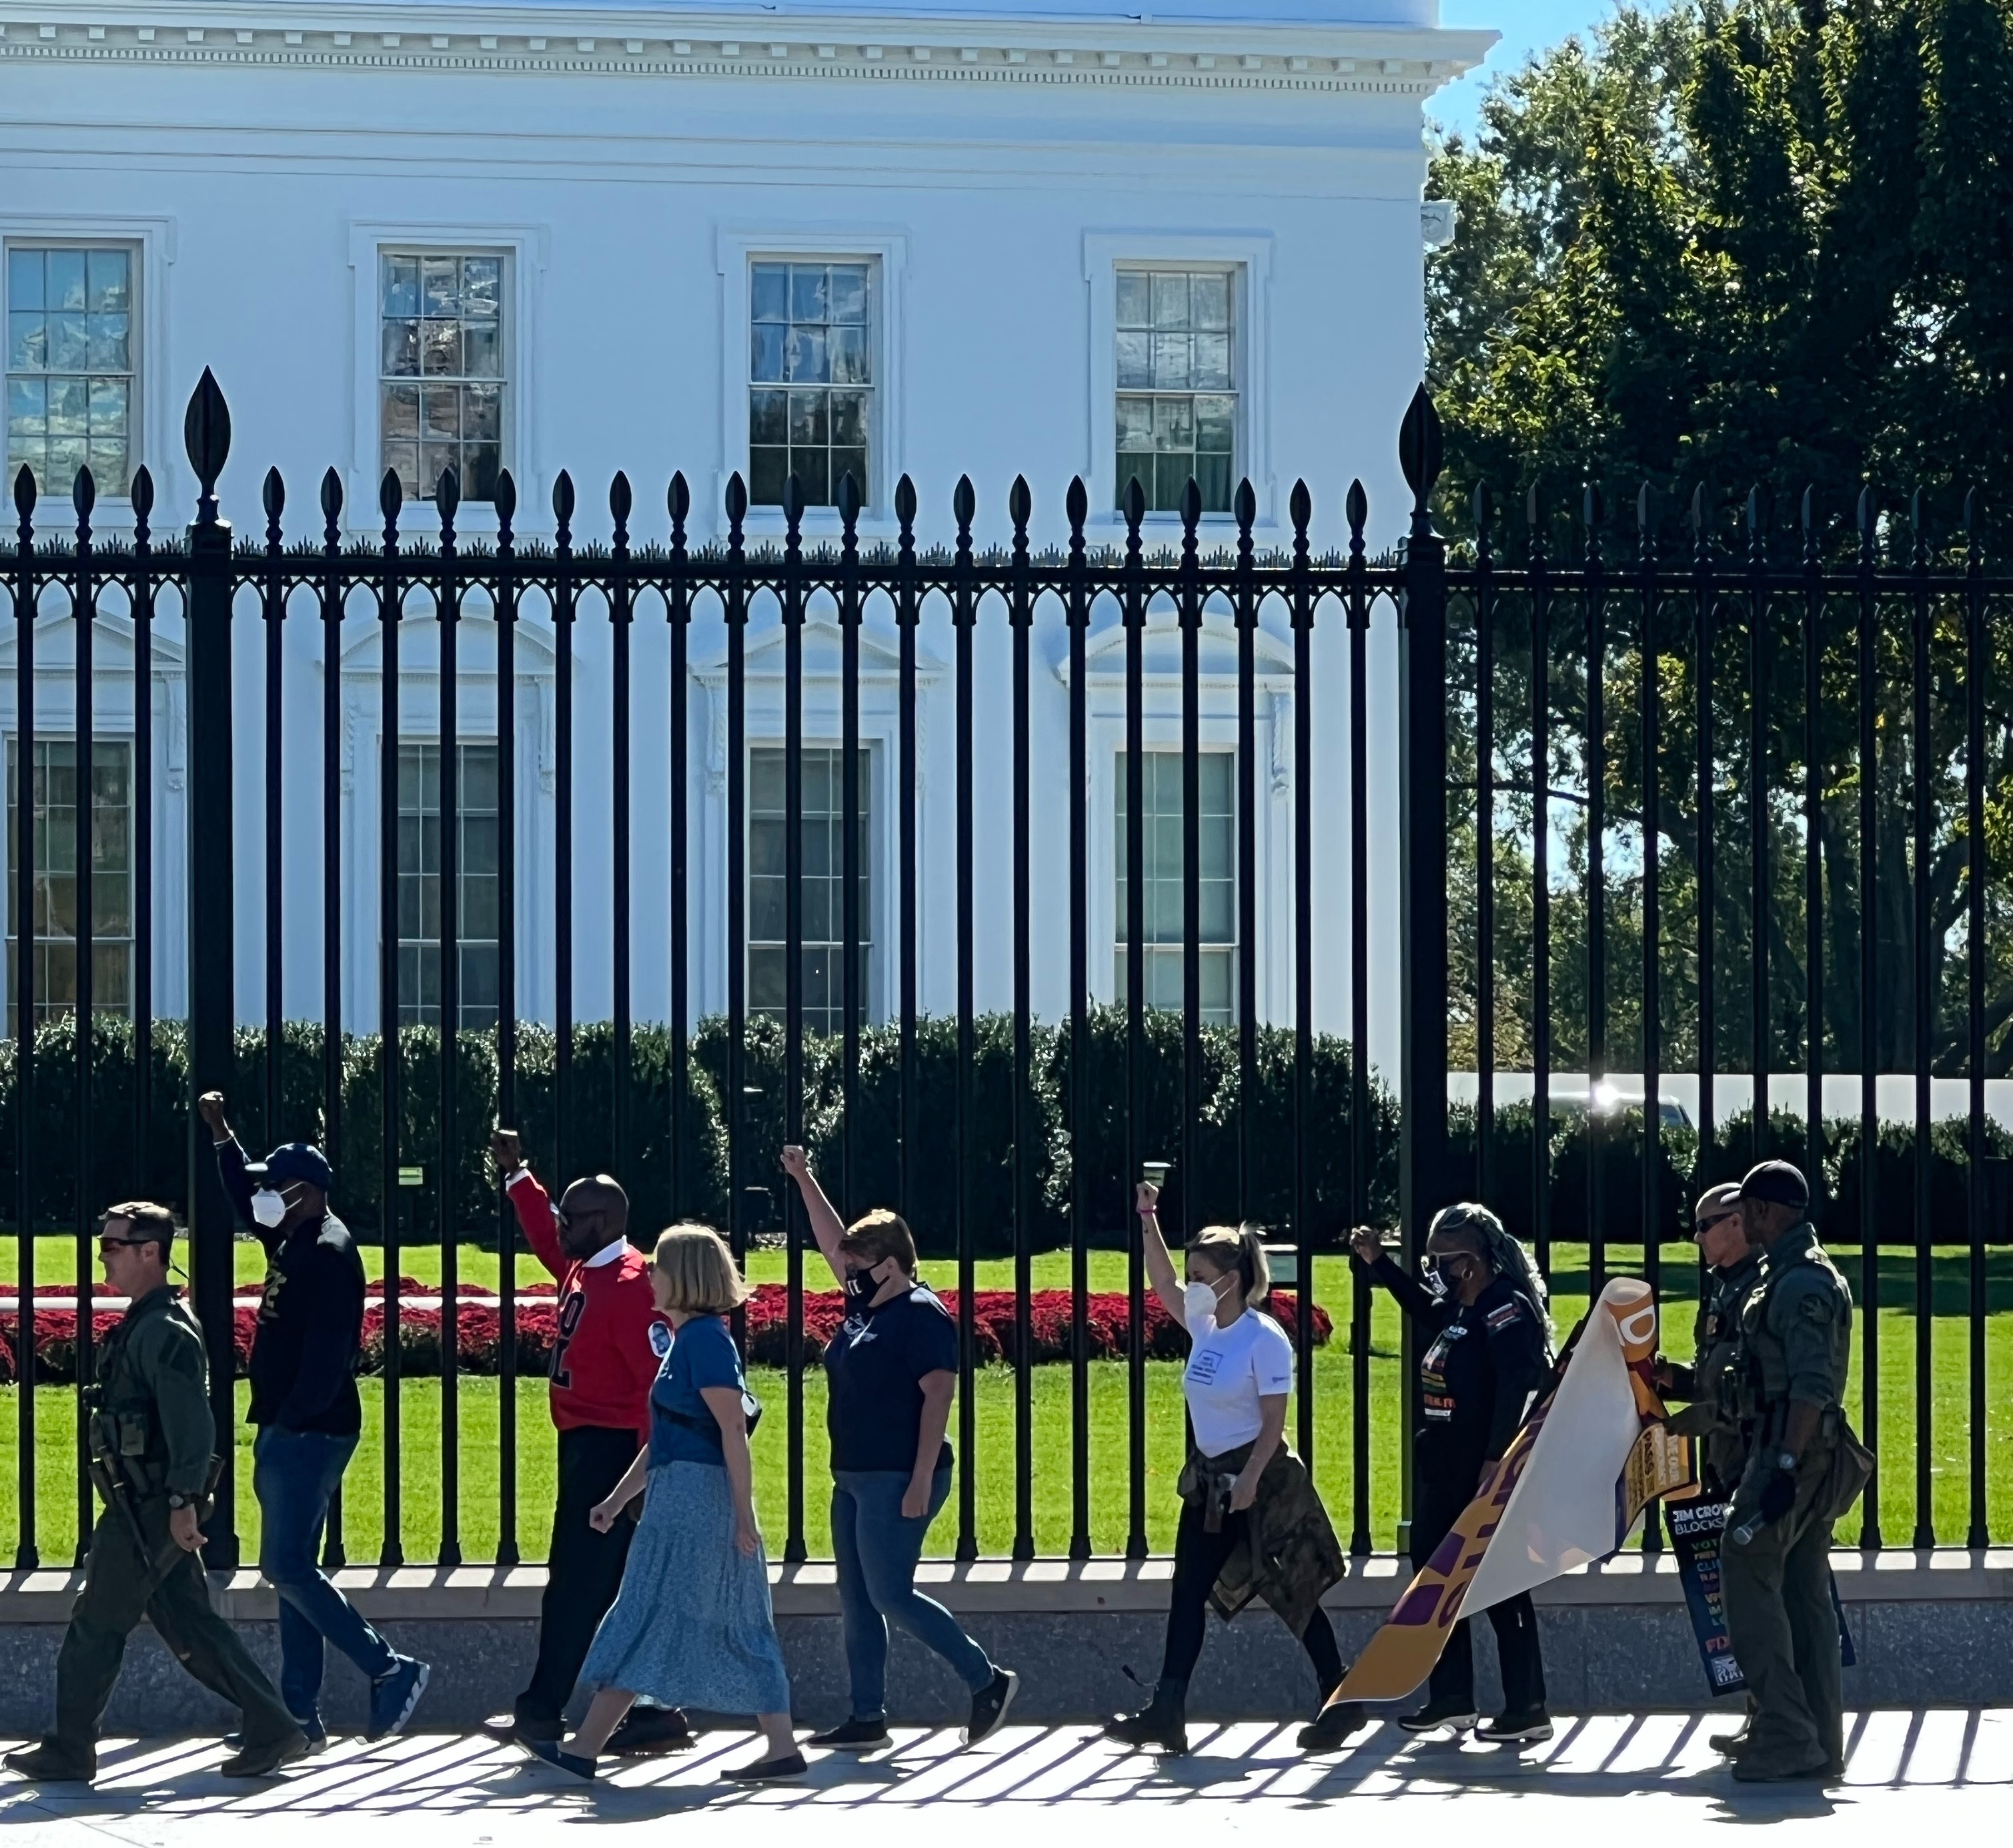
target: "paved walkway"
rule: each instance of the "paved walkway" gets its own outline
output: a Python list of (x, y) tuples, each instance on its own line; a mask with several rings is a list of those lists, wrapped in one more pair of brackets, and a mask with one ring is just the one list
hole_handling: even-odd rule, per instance
[(1256, 1833), (1332, 1844), (1339, 1829), (1368, 1828), (1393, 1846), (1439, 1837), (1477, 1843), (1675, 1841), (1679, 1828), (1765, 1824), (1793, 1829), (1798, 1840), (1953, 1848), (2013, 1831), (2013, 1710), (1885, 1711), (1850, 1719), (1849, 1775), (1840, 1787), (1751, 1789), (1734, 1785), (1705, 1741), (1722, 1719), (1688, 1715), (1598, 1717), (1563, 1721), (1555, 1742), (1525, 1753), (1416, 1742), (1385, 1724), (1339, 1757), (1308, 1761), (1293, 1748), (1293, 1728), (1254, 1724), (1193, 1729), (1192, 1755), (1167, 1764), (1115, 1751), (1085, 1728), (1010, 1728), (976, 1752), (961, 1751), (955, 1732), (902, 1731), (896, 1753), (876, 1759), (821, 1758), (799, 1785), (748, 1792), (714, 1782), (720, 1765), (749, 1755), (749, 1735), (711, 1734), (696, 1754), (631, 1764), (585, 1786), (479, 1738), (419, 1735), (374, 1748), (348, 1739), (284, 1780), (249, 1789), (216, 1776), (222, 1750), (213, 1739), (108, 1742), (97, 1786), (35, 1789), (0, 1776), (0, 1825), (5, 1843), (68, 1848), (213, 1848), (220, 1838), (280, 1848), (297, 1841), (355, 1842), (360, 1824), (372, 1848), (502, 1848), (586, 1823), (661, 1848), (672, 1821), (680, 1845), (803, 1843), (924, 1846), (1106, 1841), (1119, 1817), (1145, 1823), (1154, 1846)]

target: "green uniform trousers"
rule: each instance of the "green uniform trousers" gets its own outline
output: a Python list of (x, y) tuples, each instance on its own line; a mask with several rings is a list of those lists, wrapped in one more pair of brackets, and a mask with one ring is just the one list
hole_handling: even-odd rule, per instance
[(231, 1627), (212, 1606), (199, 1555), (183, 1551), (170, 1538), (165, 1500), (153, 1497), (134, 1510), (152, 1558), (143, 1557), (126, 1516), (116, 1507), (102, 1510), (92, 1533), (84, 1585), (76, 1599), (57, 1663), (56, 1726), (47, 1741), (52, 1750), (87, 1772), (95, 1770), (97, 1732), (121, 1666), (128, 1636), (145, 1615), (174, 1656), (195, 1678), (241, 1710), (245, 1745), (256, 1749), (289, 1736), (299, 1728), (268, 1677), (259, 1669)]
[(1722, 1583), (1729, 1642), (1747, 1681), (1754, 1711), (1743, 1763), (1791, 1772), (1843, 1761), (1840, 1632), (1832, 1599), (1829, 1557), (1834, 1524), (1816, 1508), (1832, 1464), (1832, 1443), (1820, 1438), (1809, 1445), (1799, 1462), (1796, 1502), (1788, 1515), (1763, 1528), (1744, 1546), (1732, 1545), (1731, 1531), (1753, 1513), (1752, 1495), (1736, 1497), (1722, 1557)]

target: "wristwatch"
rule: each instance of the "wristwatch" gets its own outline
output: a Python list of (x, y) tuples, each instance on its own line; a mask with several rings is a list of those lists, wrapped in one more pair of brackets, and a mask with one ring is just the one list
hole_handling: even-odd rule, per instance
[(1779, 1452), (1775, 1460), (1777, 1468), (1783, 1471), (1793, 1473), (1798, 1467), (1798, 1458), (1797, 1454), (1784, 1449)]
[(178, 1492), (170, 1492), (166, 1497), (167, 1505), (172, 1511), (194, 1506), (196, 1498)]

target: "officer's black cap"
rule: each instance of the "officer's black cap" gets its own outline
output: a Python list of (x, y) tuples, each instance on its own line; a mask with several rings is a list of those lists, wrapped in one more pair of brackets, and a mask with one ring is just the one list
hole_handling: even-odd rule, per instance
[(1743, 1199), (1783, 1204), (1800, 1212), (1808, 1207), (1809, 1190), (1803, 1173), (1794, 1165), (1782, 1160), (1768, 1160), (1754, 1166), (1745, 1176), (1740, 1186), (1740, 1197)]

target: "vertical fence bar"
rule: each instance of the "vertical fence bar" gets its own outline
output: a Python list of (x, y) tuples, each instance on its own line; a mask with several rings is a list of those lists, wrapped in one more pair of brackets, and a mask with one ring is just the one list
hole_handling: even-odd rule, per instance
[(849, 1211), (854, 1199), (859, 1101), (860, 1029), (867, 1008), (860, 947), (860, 883), (863, 874), (860, 727), (860, 597), (857, 540), (859, 489), (849, 471), (842, 478), (838, 489), (842, 526), (839, 599), (841, 642), (842, 969), (842, 1105), (841, 1179)]
[(1199, 683), (1199, 644), (1201, 611), (1197, 532), (1200, 515), (1200, 490), (1191, 476), (1182, 497), (1182, 536), (1178, 606), (1181, 643), (1182, 818), (1182, 1105), (1181, 1138), (1182, 1222), (1184, 1241), (1200, 1227), (1202, 1189), (1200, 1127), (1201, 1080), (1200, 911), (1200, 801)]
[[(796, 1144), (803, 1139), (803, 638), (804, 616), (801, 522), (803, 502), (799, 480), (792, 472), (783, 489), (787, 538), (783, 564), (781, 615), (785, 658), (785, 975), (784, 1111), (785, 1141)], [(799, 1189), (787, 1185), (781, 1190), (787, 1281), (786, 1389), (788, 1418), (785, 1560), (792, 1563), (806, 1557), (804, 1535), (803, 1311), (803, 1215)]]
[(689, 487), (681, 471), (674, 474), (667, 496), (671, 527), (667, 611), (670, 656), (668, 680), (670, 786), (669, 864), (670, 1040), (670, 1208), (674, 1221), (687, 1216), (691, 1178), (685, 1142), (689, 1095), (690, 926), (689, 919), (689, 689), (688, 655), (692, 589), (686, 530), (690, 505)]
[(1494, 734), (1494, 580), (1490, 537), (1490, 497), (1486, 485), (1478, 484), (1472, 495), (1475, 538), (1474, 605), (1476, 655), (1476, 826), (1475, 998), (1477, 1098), (1475, 1129), (1477, 1198), (1486, 1203), (1494, 1199), (1495, 929), (1493, 737)]
[(440, 1391), (441, 1526), (438, 1563), (445, 1567), (461, 1563), (459, 1509), (459, 1381), (458, 1228), (454, 1180), (459, 1146), (457, 1088), (461, 986), (459, 964), (461, 821), (458, 697), (461, 586), (453, 521), (459, 500), (459, 476), (450, 468), (436, 482), (436, 506), (441, 525), (439, 543), (438, 725), (440, 771), (438, 1110), (439, 1130), (435, 1198), (440, 1264)]
[[(1637, 504), (1640, 580), (1639, 725), (1642, 757), (1642, 951), (1643, 1182), (1642, 1197), (1644, 1280), (1661, 1300), (1661, 1259), (1664, 1230), (1661, 1189), (1663, 1123), (1660, 1101), (1661, 1060), (1660, 837), (1661, 831), (1661, 688), (1659, 639), (1660, 596), (1651, 491), (1646, 483), (1639, 490)], [(1662, 1550), (1662, 1529), (1657, 1506), (1653, 1502), (1644, 1512), (1643, 1551), (1654, 1554)]]
[(1748, 496), (1749, 785), (1747, 802), (1750, 858), (1750, 933), (1751, 993), (1750, 1001), (1752, 1087), (1752, 1155), (1756, 1162), (1767, 1158), (1769, 1148), (1770, 1003), (1768, 987), (1769, 929), (1772, 911), (1769, 882), (1768, 746), (1770, 592), (1768, 555), (1768, 513), (1761, 491), (1757, 487)]
[[(1714, 563), (1702, 486), (1695, 489), (1689, 515), (1693, 538), (1695, 777), (1697, 911), (1695, 951), (1697, 974), (1697, 1068), (1699, 1076), (1699, 1151), (1695, 1169), (1697, 1192), (1711, 1182), (1711, 1155), (1715, 1118), (1715, 1044), (1714, 965), (1716, 901), (1713, 693), (1716, 596), (1713, 579)], [(1698, 1259), (1700, 1288), (1705, 1288), (1705, 1266), (1702, 1254)]]
[(132, 609), (134, 629), (134, 799), (133, 914), (134, 1169), (138, 1190), (145, 1198), (153, 1194), (152, 1151), (153, 987), (152, 962), (153, 944), (153, 678), (152, 632), (155, 610), (155, 562), (149, 524), (155, 494), (150, 472), (143, 466), (136, 471), (131, 494), (135, 521)]
[(1144, 1332), (1145, 1305), (1142, 1230), (1129, 1197), (1143, 1156), (1141, 1091), (1145, 1073), (1142, 800), (1143, 746), (1142, 649), (1146, 600), (1141, 532), (1144, 514), (1144, 492), (1135, 476), (1126, 485), (1124, 510), (1127, 526), (1123, 603), (1125, 645), (1125, 900), (1123, 922), (1126, 945), (1125, 1172), (1122, 1189), (1128, 1223), (1128, 1495), (1127, 1556), (1142, 1559), (1149, 1552), (1145, 1524), (1146, 1419)]
[[(748, 503), (745, 486), (738, 471), (730, 478), (724, 498), (730, 530), (724, 572), (724, 608), (728, 649), (727, 778), (727, 986), (728, 990), (728, 1234), (732, 1255), (745, 1273), (746, 1245), (743, 1176), (746, 1172), (745, 1070), (746, 1026), (746, 839), (745, 646), (747, 590), (743, 525)], [(737, 1340), (745, 1340), (745, 1316), (737, 1311), (735, 1325)]]
[[(1236, 954), (1239, 1077), (1237, 1210), (1240, 1223), (1253, 1216), (1257, 1179), (1257, 1132), (1258, 1128), (1257, 853), (1255, 642), (1259, 617), (1253, 532), (1257, 514), (1256, 493), (1247, 478), (1239, 483), (1233, 509), (1238, 525), (1234, 619), (1237, 638), (1236, 837), (1237, 948)], [(1301, 1381), (1300, 1449), (1304, 1462), (1311, 1456), (1310, 1379)], [(1312, 1273), (1302, 1266), (1296, 1289), (1300, 1302), (1312, 1303)], [(1296, 1241), (1303, 1234), (1297, 1216), (1293, 1225)]]
[(611, 629), (612, 711), (610, 716), (611, 833), (611, 983), (613, 1008), (612, 1148), (616, 1173), (627, 1172), (632, 1151), (632, 979), (631, 748), (631, 645), (634, 594), (627, 523), (632, 505), (631, 487), (624, 472), (617, 471), (610, 485), (610, 506), (613, 528), (606, 597)]
[[(1350, 972), (1350, 1211), (1352, 1227), (1368, 1223), (1371, 1212), (1371, 1143), (1369, 1067), (1368, 643), (1371, 614), (1364, 533), (1368, 515), (1367, 493), (1357, 478), (1347, 492), (1345, 511), (1350, 532), (1346, 601), (1349, 660)], [(1311, 1037), (1311, 811), (1312, 808), (1311, 606), (1306, 622), (1296, 621), (1296, 1048)], [(1360, 1266), (1351, 1264), (1351, 1383), (1352, 1554), (1367, 1555), (1374, 1549), (1371, 1514), (1371, 1284)]]
[[(189, 913), (188, 1095), (184, 1101), (195, 1310), (205, 1333), (211, 1409), (219, 1436), (235, 1430), (232, 1309), (234, 1216), (193, 1101), (206, 1091), (228, 1086), (234, 1020), (231, 619), (233, 582), (231, 527), (219, 518), (214, 486), (228, 456), (231, 420), (220, 389), (206, 368), (184, 415), (184, 447), (200, 488), (195, 525), (188, 530), (187, 654)], [(33, 923), (32, 660), (23, 629), (18, 718), (21, 775), (20, 924), (16, 995), (21, 1030), (30, 1037), (20, 1046), (19, 1077), (24, 1207), (32, 1200), (27, 1130), (32, 1120)], [(213, 1570), (234, 1570), (238, 1560), (234, 1444), (220, 1443), (225, 1460), (203, 1553)], [(32, 1289), (31, 1266), (24, 1266), (20, 1287), (25, 1297)], [(30, 1459), (24, 1421), (24, 1465)]]
[(74, 1184), (77, 1534), (75, 1556), (80, 1567), (87, 1555), (94, 1509), (87, 1463), (88, 1455), (88, 1394), (95, 1376), (93, 1330), (93, 1220), (91, 1201), (94, 1115), (91, 1098), (94, 1012), (93, 955), (94, 650), (96, 585), (89, 519), (95, 502), (95, 480), (87, 467), (75, 475), (72, 499), (76, 517), (75, 578), (73, 588), (75, 803), (73, 841), (77, 894), (75, 918), (76, 995), (73, 1017), (77, 1172)]
[(963, 1561), (977, 1558), (974, 1254), (977, 1205), (974, 1105), (972, 1080), (975, 1051), (974, 1019), (973, 631), (975, 618), (975, 572), (971, 530), (977, 498), (969, 476), (961, 476), (953, 496), (957, 535), (953, 588), (956, 713), (956, 985), (958, 1069), (956, 1105), (957, 1164), (956, 1219), (960, 1370), (957, 1398), (960, 1454), (956, 1556)]
[(265, 1137), (269, 1148), (291, 1137), (283, 1122), (282, 1073), (284, 920), (283, 886), (280, 870), (284, 863), (284, 807), (281, 793), (284, 768), (283, 651), (286, 589), (283, 545), (284, 482), (276, 467), (266, 474), (263, 500), (267, 521), (261, 620), (264, 644), (264, 843), (266, 877), (264, 929), (265, 1043), (263, 1056)]
[(1605, 844), (1607, 779), (1605, 680), (1606, 655), (1606, 582), (1601, 536), (1604, 512), (1600, 490), (1589, 484), (1583, 492), (1582, 513), (1586, 537), (1587, 876), (1588, 1107), (1586, 1114), (1587, 1194), (1589, 1298), (1597, 1298), (1605, 1283), (1606, 1259), (1604, 1170), (1607, 1142), (1597, 1098), (1608, 1069), (1608, 1024)]
[(1550, 1270), (1550, 1148), (1551, 974), (1550, 872), (1550, 585), (1538, 489), (1529, 489), (1525, 502), (1532, 629), (1531, 657), (1532, 829), (1532, 1229), (1539, 1274), (1549, 1276)]
[(898, 635), (898, 719), (899, 731), (899, 856), (898, 1087), (899, 1204), (905, 1217), (914, 1211), (915, 1159), (916, 1039), (917, 958), (917, 626), (919, 615), (914, 526), (917, 499), (911, 478), (905, 474), (898, 482), (895, 498), (899, 528), (896, 571), (896, 616)]
[(563, 1186), (571, 1162), (572, 1071), (574, 1047), (573, 944), (574, 639), (577, 592), (570, 521), (577, 501), (570, 474), (563, 469), (556, 478), (552, 496), (556, 527), (552, 565), (552, 611), (555, 647), (554, 986), (555, 1060), (554, 1078), (556, 1169)]
[(1804, 928), (1806, 1076), (1805, 1167), (1814, 1203), (1824, 1194), (1822, 1083), (1825, 1065), (1823, 894), (1822, 837), (1822, 737), (1821, 722), (1824, 596), (1821, 541), (1815, 516), (1815, 490), (1807, 487), (1800, 508), (1804, 540), (1804, 746), (1805, 761)]
[(381, 1240), (383, 1255), (383, 1417), (384, 1524), (379, 1563), (387, 1569), (402, 1564), (399, 1302), (401, 1081), (397, 840), (400, 771), (399, 631), (401, 594), (397, 524), (402, 494), (397, 475), (388, 470), (381, 485), (380, 505), (384, 522), (378, 587), (381, 633), (381, 738), (379, 822), (380, 947), (379, 980)]
[(1013, 1556), (1031, 1560), (1035, 1553), (1033, 1520), (1034, 1449), (1032, 1325), (1033, 1179), (1030, 943), (1032, 808), (1030, 797), (1030, 641), (1033, 599), (1028, 528), (1032, 498), (1024, 477), (1017, 477), (1008, 497), (1013, 537), (1010, 592), (1013, 693), (1013, 1148), (1014, 1294), (1015, 1508)]
[[(494, 492), (498, 525), (495, 606), (497, 629), (495, 668), (498, 769), (498, 1022), (496, 1033), (499, 1125), (517, 1126), (517, 994), (516, 768), (515, 643), (517, 619), (517, 561), (512, 524), (516, 503), (515, 482), (507, 470), (501, 474)], [(507, 1567), (518, 1563), (517, 1420), (517, 1228), (514, 1211), (499, 1187), (497, 1209), (499, 1341), (499, 1535), (497, 1563)]]
[(1988, 876), (1985, 815), (1986, 680), (1990, 663), (1978, 507), (1975, 490), (1965, 502), (1967, 738), (1965, 751), (1968, 1069), (1968, 1548), (1977, 1551), (1989, 1545), (1986, 1490), (1986, 1291), (1985, 1242), (1987, 1216), (1986, 1114), (1986, 882)]
[[(341, 563), (342, 489), (338, 471), (330, 467), (320, 483), (320, 504), (324, 519), (320, 592), (323, 652), (321, 765), (322, 946), (321, 1147), (347, 1197), (341, 1140), (344, 1052), (341, 969), (343, 890), (341, 870), (342, 724), (341, 667), (345, 596)], [(323, 1542), (323, 1569), (337, 1570), (345, 1563), (340, 1484), (331, 1495)], [(144, 746), (138, 751), (142, 765), (148, 763), (148, 750)], [(151, 815), (151, 803), (142, 801), (141, 814)], [(141, 840), (148, 840), (151, 823), (142, 827)]]
[[(1859, 987), (1861, 1098), (1859, 1133), (1863, 1166), (1869, 1173), (1876, 1173), (1879, 1137), (1876, 1081), (1880, 1056), (1878, 1006), (1879, 956), (1877, 888), (1879, 740), (1876, 686), (1879, 607), (1875, 580), (1878, 505), (1870, 485), (1858, 496), (1857, 614), (1858, 801), (1857, 833), (1860, 973)], [(1860, 1303), (1861, 1416), (1863, 1440), (1876, 1459), (1862, 1499), (1861, 1549), (1878, 1549), (1882, 1544), (1880, 1510), (1879, 1189), (1869, 1185), (1861, 1188), (1861, 1268)]]
[(1931, 644), (1934, 616), (1930, 592), (1930, 555), (1925, 496), (1918, 489), (1911, 499), (1911, 521), (1915, 539), (1911, 568), (1913, 608), (1912, 845), (1914, 1052), (1915, 1100), (1913, 1237), (1915, 1279), (1915, 1521), (1912, 1544), (1918, 1550), (1934, 1546), (1933, 1338), (1934, 1325), (1931, 1119), (1935, 1026), (1933, 888), (1930, 871), (1934, 847), (1933, 693)]
[(1086, 643), (1090, 607), (1085, 525), (1088, 517), (1088, 492), (1080, 476), (1067, 489), (1067, 514), (1071, 529), (1067, 568), (1070, 894), (1071, 898), (1069, 1095), (1071, 1418), (1071, 1506), (1070, 1556), (1085, 1560), (1091, 1556), (1088, 1298), (1089, 1180), (1086, 1169), (1090, 1118), (1089, 1091), (1088, 780)]
[(34, 639), (37, 584), (32, 518), (36, 498), (34, 472), (23, 463), (15, 478), (14, 496), (18, 519), (13, 592), (16, 643), (16, 727), (13, 780), (16, 805), (14, 1020), (16, 1101), (15, 1159), (17, 1240), (16, 1345), (21, 1388), (17, 1394), (17, 1570), (30, 1570), (41, 1563), (37, 1543), (34, 1428), (36, 1357), (35, 1265), (32, 1175), (34, 1069), (34, 987), (35, 808), (34, 800)]

